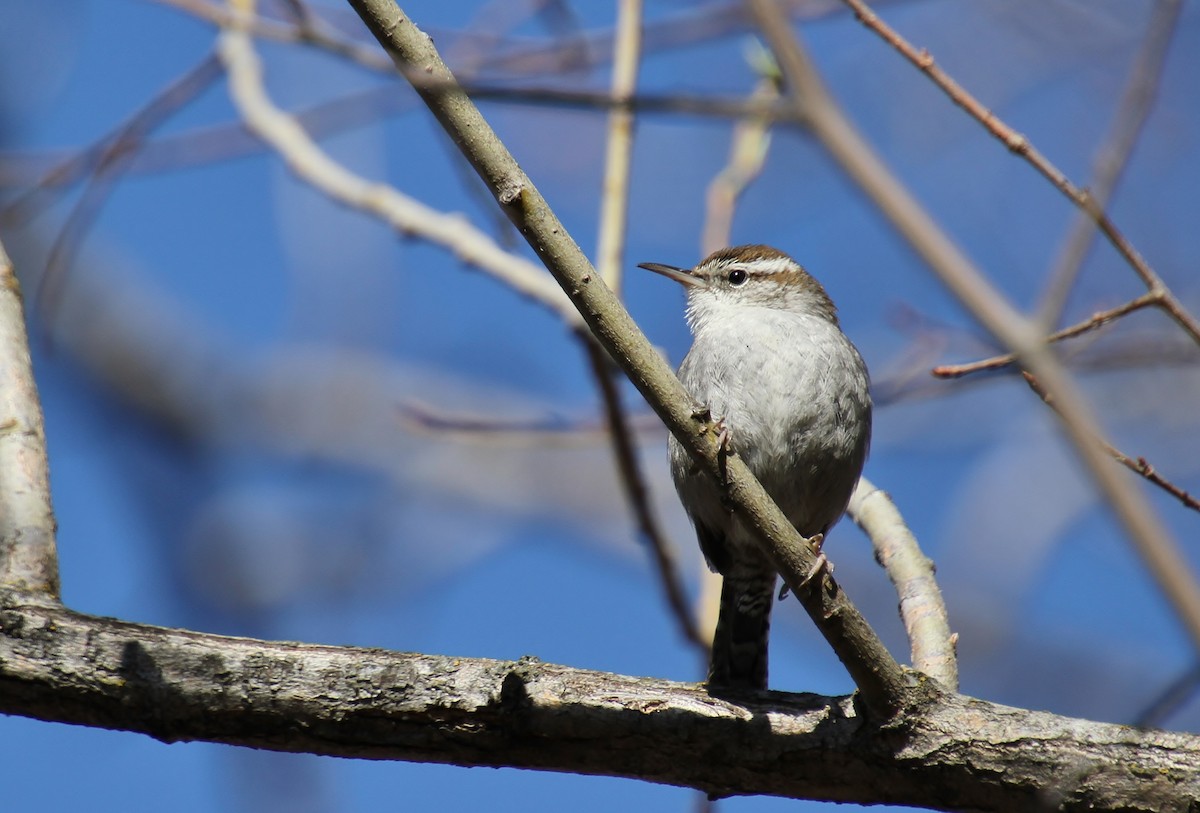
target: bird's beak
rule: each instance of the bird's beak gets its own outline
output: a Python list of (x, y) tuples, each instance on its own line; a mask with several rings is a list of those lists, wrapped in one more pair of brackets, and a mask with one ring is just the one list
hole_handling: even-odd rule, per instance
[(694, 275), (693, 270), (657, 263), (640, 263), (638, 267), (660, 274), (686, 286), (703, 287), (707, 284), (704, 280)]

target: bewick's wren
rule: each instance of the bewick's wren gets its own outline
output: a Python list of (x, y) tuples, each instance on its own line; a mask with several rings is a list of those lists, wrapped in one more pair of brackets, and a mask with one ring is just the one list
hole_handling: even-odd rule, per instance
[[(809, 538), (826, 533), (843, 514), (867, 456), (871, 427), (868, 373), (860, 354), (839, 328), (835, 308), (821, 284), (785, 253), (764, 245), (746, 245), (719, 250), (690, 270), (654, 263), (640, 264), (687, 286), (687, 319), (695, 340), (679, 370), (679, 377), (692, 396), (725, 425), (731, 444), (800, 534)], [(671, 470), (679, 496), (696, 529), (700, 546), (711, 567), (724, 576), (708, 681), (711, 686), (766, 688), (769, 623), (777, 573), (758, 541), (724, 505), (716, 485), (696, 467), (689, 455), (672, 435), (669, 441)]]

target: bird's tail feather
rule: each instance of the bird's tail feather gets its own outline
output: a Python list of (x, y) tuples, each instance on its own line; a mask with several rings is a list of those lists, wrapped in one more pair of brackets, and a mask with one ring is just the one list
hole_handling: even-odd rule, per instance
[(750, 688), (763, 689), (767, 687), (768, 663), (768, 641), (771, 609), (775, 598), (775, 573), (763, 572), (743, 573), (732, 571), (723, 577), (718, 619), (714, 637), (708, 681), (710, 687)]

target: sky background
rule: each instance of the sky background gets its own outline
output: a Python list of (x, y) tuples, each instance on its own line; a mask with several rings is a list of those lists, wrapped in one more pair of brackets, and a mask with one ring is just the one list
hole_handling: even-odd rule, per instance
[[(554, 315), (441, 250), (332, 203), (291, 176), (280, 159), (230, 127), (236, 117), (223, 78), (163, 124), (105, 201), (68, 267), (45, 283), (51, 248), (81, 195), (78, 184), (31, 218), (0, 214), (0, 231), (35, 309), (31, 339), (47, 424), (64, 601), (77, 611), (223, 633), (509, 660), (528, 655), (571, 666), (683, 680), (699, 680), (702, 666), (677, 632), (618, 489), (607, 444), (593, 432), (599, 404), (584, 352)], [(1194, 648), (1058, 436), (1050, 412), (1013, 377), (934, 383), (929, 366), (991, 355), (989, 340), (803, 131), (777, 129), (763, 174), (738, 205), (732, 242), (767, 242), (790, 252), (826, 285), (872, 371), (879, 405), (867, 476), (892, 494), (937, 570), (960, 641), (962, 691), (997, 702), (1128, 723), (1195, 662)], [(615, 779), (283, 755), (0, 717), (0, 777), (7, 810), (175, 811), (558, 810), (693, 810), (695, 792)], [(1058, 193), (833, 3), (812, 3), (800, 29), (827, 83), (861, 130), (947, 231), (1019, 308), (1035, 305), (1074, 211)], [(1081, 185), (1106, 134), (1154, 4), (1111, 0), (890, 0), (879, 12)], [(12, 202), (46, 167), (100, 139), (213, 49), (214, 26), (152, 0), (5, 0), (0, 12), (0, 204)], [(529, 257), (423, 108), (400, 82), (307, 47), (261, 43), (272, 97), (290, 110), (375, 89), (368, 115), (322, 118), (322, 146), (361, 175), (383, 179), (438, 210), (457, 212)], [(638, 120), (624, 296), (636, 321), (674, 363), (689, 346), (681, 291), (636, 262), (696, 263), (708, 184), (727, 161), (729, 121), (652, 113)], [(1199, 308), (1200, 11), (1185, 3), (1150, 120), (1111, 210), (1115, 221), (1193, 312)], [(1200, 378), (1195, 351), (1159, 313), (1143, 313), (1087, 342), (1074, 364), (1114, 443), (1200, 493)], [(484, 102), (484, 113), (585, 251), (594, 251), (604, 150), (604, 114)], [(612, 3), (569, 3), (570, 14), (529, 14), (521, 4), (428, 1), (401, 4), (456, 65), (608, 29)], [(646, 92), (746, 96), (754, 86), (749, 30), (736, 27), (683, 48), (650, 43), (640, 82)], [(853, 686), (794, 602), (776, 609), (772, 687), (841, 694)], [(842, 584), (900, 658), (907, 652), (892, 590), (860, 531), (844, 521), (827, 545)], [(703, 567), (667, 476), (664, 432), (632, 389), (625, 389), (654, 506), (676, 545), (692, 597)], [(1138, 280), (1107, 245), (1096, 245), (1068, 306), (1064, 325), (1142, 293)], [(480, 77), (522, 85), (605, 89), (609, 63), (525, 74), (484, 69)], [(456, 432), (420, 425), (423, 416), (582, 428), (575, 433)], [(1195, 563), (1199, 517), (1156, 491), (1146, 493)], [(646, 17), (684, 31), (695, 4), (649, 1)], [(821, 810), (825, 805), (756, 798), (723, 801), (728, 811)], [(369, 39), (349, 7), (327, 0), (312, 5), (346, 34)], [(1187, 703), (1164, 724), (1189, 731), (1200, 725), (1200, 708)], [(218, 161), (203, 150), (213, 144), (232, 153)]]

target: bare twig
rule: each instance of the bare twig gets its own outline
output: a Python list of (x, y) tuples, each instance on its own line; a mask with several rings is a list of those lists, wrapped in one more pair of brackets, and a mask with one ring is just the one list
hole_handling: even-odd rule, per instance
[[(1142, 295), (1120, 306), (1093, 314), (1090, 318), (1051, 334), (1044, 339), (1048, 343), (1054, 343), (1095, 330), (1127, 314), (1159, 303), (1162, 297), (1161, 293), (1150, 292)], [(940, 365), (933, 368), (931, 372), (936, 378), (958, 378), (978, 371), (1003, 369), (1015, 363), (1017, 357), (1009, 353), (970, 363), (951, 365)]]
[(1071, 378), (1045, 344), (1035, 323), (1021, 315), (943, 232), (870, 147), (830, 95), (778, 8), (769, 0), (747, 0), (756, 15), (764, 35), (778, 59), (796, 105), (806, 110), (812, 132), (848, 176), (854, 180), (938, 277), (986, 329), (1057, 396), (1061, 425), (1091, 478), (1124, 527), (1128, 537), (1172, 605), (1196, 646), (1200, 649), (1200, 586), (1185, 576), (1191, 571), (1177, 544), (1139, 490), (1130, 488), (1117, 474), (1093, 439), (1100, 436), (1096, 419)]
[(56, 526), (50, 492), (43, 416), (31, 364), (20, 287), (11, 261), (0, 243), (0, 586), (26, 593), (38, 600), (57, 602), (59, 597), (59, 578), (56, 549)]
[(878, 17), (863, 0), (842, 0), (865, 26), (877, 34), (930, 79), (952, 100), (1015, 154), (1023, 158), (1055, 187), (1091, 218), (1113, 246), (1142, 280), (1149, 292), (1163, 295), (1158, 304), (1195, 341), (1200, 344), (1200, 324), (1183, 306), (1161, 279), (1103, 210), (1093, 195), (1075, 185), (1064, 173), (1037, 150), (1025, 136), (1015, 131), (941, 69), (927, 50), (916, 48)]
[[(1165, 478), (1143, 457), (1131, 458), (1102, 438), (1098, 437), (1094, 440), (1106, 453), (1123, 466), (1175, 497), (1187, 508), (1200, 512), (1200, 502), (1188, 492)], [(1026, 382), (1048, 407), (1057, 411), (1055, 400), (1032, 374), (1023, 371), (1022, 374)]]
[[(869, 625), (831, 578), (824, 579), (823, 589), (807, 589), (804, 583), (816, 557), (738, 457), (721, 454), (716, 425), (694, 402), (594, 269), (541, 196), (465, 94), (454, 90), (431, 91), (417, 84), (418, 92), (491, 190), (500, 205), (576, 305), (596, 339), (627, 374), (702, 469), (725, 489), (732, 508), (764, 545), (773, 562), (858, 685), (865, 704), (876, 714), (889, 718), (905, 705), (910, 681)], [(418, 68), (436, 81), (451, 83), (453, 78), (431, 42), (391, 0), (349, 0), (374, 35), (396, 61), (402, 73), (411, 77)]]
[[(761, 118), (766, 121), (793, 122), (798, 118), (790, 107), (733, 97), (679, 94), (635, 94), (620, 101), (605, 91), (499, 85), (491, 82), (466, 80), (461, 86), (472, 98), (507, 104), (568, 109), (605, 111), (623, 107), (634, 113), (691, 116), (722, 119)], [(202, 126), (146, 143), (131, 160), (127, 173), (139, 175), (160, 173), (226, 161), (261, 151), (262, 141), (248, 134), (243, 122)], [(416, 100), (397, 93), (393, 86), (356, 92), (291, 111), (290, 115), (314, 138), (338, 134), (411, 110)], [(11, 169), (9, 173), (23, 176), (36, 171), (43, 176), (58, 173), (48, 185), (38, 178), (30, 182), (61, 194), (60, 188), (75, 182), (92, 167), (93, 155), (107, 146), (107, 136), (82, 151), (58, 152), (6, 159), (15, 167), (33, 167), (25, 170)], [(25, 212), (9, 207), (0, 210), (0, 225), (25, 219), (45, 208), (44, 203)]]
[(898, 593), (900, 614), (910, 641), (913, 667), (937, 680), (949, 691), (958, 691), (958, 672), (956, 650), (957, 636), (951, 632), (945, 605), (935, 578), (935, 566), (921, 551), (917, 542), (890, 497), (865, 478), (860, 478), (851, 499), (847, 513), (871, 539), (877, 560), (884, 568)]
[[(1096, 157), (1092, 180), (1088, 192), (1098, 208), (1106, 209), (1152, 109), (1166, 56), (1182, 7), (1182, 0), (1159, 0), (1153, 6), (1151, 19), (1110, 125), (1110, 132)], [(1038, 318), (1044, 330), (1049, 330), (1058, 323), (1080, 269), (1093, 243), (1097, 228), (1096, 222), (1086, 211), (1079, 211), (1070, 226), (1039, 307)]]

